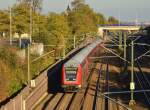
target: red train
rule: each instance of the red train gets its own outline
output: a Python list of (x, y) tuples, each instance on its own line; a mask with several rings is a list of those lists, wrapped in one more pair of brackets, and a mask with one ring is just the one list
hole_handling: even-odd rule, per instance
[(84, 87), (84, 86), (87, 81), (86, 82), (88, 75), (88, 68), (91, 62), (90, 58), (89, 57), (97, 56), (96, 55), (98, 52), (98, 46), (101, 42), (101, 40), (97, 40), (97, 41), (89, 45), (83, 49), (75, 55), (69, 60), (65, 63), (63, 64), (62, 68), (61, 83), (61, 87), (65, 90), (63, 91), (68, 91), (72, 92), (75, 91), (75, 92), (79, 90)]

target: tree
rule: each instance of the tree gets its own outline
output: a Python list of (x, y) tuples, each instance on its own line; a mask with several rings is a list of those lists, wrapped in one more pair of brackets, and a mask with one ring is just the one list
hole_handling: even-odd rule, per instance
[[(27, 4), (20, 3), (22, 4), (14, 5), (12, 8), (12, 21), (13, 25), (15, 28), (14, 27), (13, 32), (16, 32), (20, 34), (25, 33), (30, 33), (30, 27), (29, 29), (30, 25), (30, 13), (28, 9), (31, 7)], [(42, 14), (41, 16), (38, 12), (32, 12), (32, 25), (33, 31), (37, 30), (38, 26), (36, 25), (40, 23), (37, 22), (41, 22), (38, 20), (42, 20), (41, 18)], [(46, 21), (41, 21), (44, 22)]]
[(75, 0), (71, 2), (72, 7), (77, 8), (80, 4), (84, 4), (85, 2), (85, 0)]
[(93, 11), (88, 5), (81, 3), (81, 4), (73, 8), (71, 12), (69, 13), (68, 17), (69, 25), (72, 30), (72, 33), (78, 35), (85, 34), (91, 32), (97, 32), (96, 22), (94, 17), (94, 13)]
[(68, 27), (68, 22), (66, 18), (63, 14), (49, 13), (48, 16), (43, 16), (39, 15), (39, 19), (37, 23), (36, 23), (37, 25), (34, 34), (34, 40), (37, 42), (43, 42), (45, 44), (50, 45), (48, 44), (59, 45), (63, 45), (63, 43), (64, 39), (68, 37), (68, 35), (70, 32), (69, 25)]
[(108, 18), (108, 24), (118, 24), (119, 22), (116, 18), (111, 16), (111, 17)]
[(4, 10), (5, 11), (0, 10), (0, 34), (5, 33), (7, 34), (5, 35), (9, 35), (9, 23), (10, 25), (9, 15), (8, 11)]
[(12, 8), (12, 19), (13, 17), (12, 22), (15, 27), (16, 28), (12, 31), (15, 32), (16, 32), (20, 34), (25, 33), (29, 33), (30, 32), (29, 29), (30, 20), (28, 8), (30, 7), (26, 4), (21, 4), (17, 5), (14, 5)]
[(64, 38), (67, 38), (70, 30), (69, 31), (68, 22), (64, 15), (62, 15), (54, 13), (49, 13), (48, 17), (47, 18), (47, 28), (50, 33), (52, 38), (55, 38), (56, 42), (54, 43), (58, 44), (58, 45), (63, 43), (62, 40), (63, 42)]
[(42, 1), (44, 0), (17, 0), (21, 3), (30, 5), (30, 3), (33, 7), (34, 12), (39, 9), (40, 11), (42, 8)]
[(104, 25), (108, 22), (107, 21), (103, 14), (99, 13), (95, 13), (94, 18), (96, 22), (97, 25)]

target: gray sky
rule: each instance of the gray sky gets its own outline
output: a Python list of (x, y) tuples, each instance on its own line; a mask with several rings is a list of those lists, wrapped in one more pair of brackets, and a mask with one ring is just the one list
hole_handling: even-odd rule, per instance
[[(150, 8), (150, 0), (86, 0), (86, 4), (87, 2), (96, 12), (100, 12), (104, 14), (106, 16), (114, 16), (121, 19), (123, 21), (135, 21), (136, 18), (138, 18), (138, 21), (150, 21), (150, 16), (149, 12)], [(51, 11), (57, 12), (61, 12), (65, 10), (70, 2), (72, 1), (70, 0), (43, 0), (43, 12), (46, 13), (50, 11), (53, 12)], [(0, 9), (4, 9), (16, 2), (16, 0), (0, 0)]]

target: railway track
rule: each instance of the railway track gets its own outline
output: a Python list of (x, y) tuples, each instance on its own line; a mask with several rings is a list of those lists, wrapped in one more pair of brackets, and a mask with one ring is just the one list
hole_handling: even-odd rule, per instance
[[(110, 97), (103, 94), (104, 90), (102, 90), (102, 86), (106, 85), (106, 83), (110, 83), (104, 79), (108, 76), (106, 75), (104, 78), (105, 73), (108, 72), (108, 65), (104, 64), (97, 63), (96, 65), (91, 72), (87, 82), (87, 87), (81, 91), (80, 91), (76, 93), (62, 93), (50, 94), (33, 110), (130, 110), (126, 108), (125, 108), (121, 101), (117, 96), (112, 98), (108, 98)], [(104, 82), (102, 85), (101, 80), (105, 80), (105, 84)]]
[[(109, 86), (114, 83), (117, 83), (110, 80), (110, 76), (109, 69), (110, 69), (111, 70), (115, 68), (109, 68), (110, 65), (106, 62), (108, 62), (108, 58), (107, 61), (102, 62), (100, 63), (96, 63), (94, 67), (91, 68), (89, 78), (88, 76), (87, 82), (87, 86), (83, 90), (76, 93), (65, 93), (61, 92), (52, 94), (50, 94), (33, 110), (130, 110), (127, 105), (125, 105), (121, 102), (123, 102), (117, 95), (112, 97), (107, 94), (105, 94), (105, 92), (109, 92), (110, 88)], [(117, 78), (116, 76), (113, 78)], [(113, 71), (115, 71), (114, 69)]]
[[(103, 68), (104, 71), (101, 70), (103, 69), (99, 69), (99, 73), (98, 78), (96, 85), (95, 100), (93, 104), (93, 110), (131, 110), (128, 106), (122, 103), (122, 101), (117, 95), (112, 97), (108, 95), (105, 95), (104, 92), (108, 92), (108, 94), (110, 89), (109, 88), (110, 83), (109, 85), (110, 81), (109, 80), (109, 64), (105, 64), (104, 63)], [(101, 80), (104, 80), (104, 83), (101, 83)]]
[(98, 68), (100, 64), (96, 64), (96, 68), (95, 66), (93, 70), (91, 70), (91, 74), (90, 74), (88, 79), (87, 80), (87, 87), (81, 91), (80, 91), (76, 93), (63, 93), (49, 94), (39, 105), (34, 108), (34, 110), (68, 110), (66, 109), (71, 110), (91, 110), (93, 106), (94, 96), (95, 94), (96, 84), (95, 80), (97, 79), (97, 75), (99, 75), (97, 73), (99, 68)]

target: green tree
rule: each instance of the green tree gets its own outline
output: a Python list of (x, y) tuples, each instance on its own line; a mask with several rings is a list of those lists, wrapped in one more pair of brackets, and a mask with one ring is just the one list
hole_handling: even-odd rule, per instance
[(118, 24), (119, 22), (116, 18), (111, 16), (111, 17), (108, 18), (108, 24)]
[(43, 16), (39, 14), (36, 15), (32, 18), (34, 18), (33, 33), (33, 38), (34, 42), (42, 43), (47, 44), (47, 45), (51, 43), (51, 40), (49, 40), (50, 38), (49, 32), (47, 28), (46, 29), (47, 25), (47, 16)]
[(75, 8), (77, 8), (80, 4), (84, 4), (85, 2), (85, 0), (75, 0), (71, 2), (71, 5)]
[(17, 0), (21, 3), (30, 5), (30, 2), (33, 7), (33, 11), (35, 12), (37, 10), (41, 10), (42, 8), (42, 1), (44, 0)]
[(10, 25), (9, 15), (8, 11), (4, 10), (0, 10), (0, 32), (2, 33), (3, 32), (7, 34), (8, 36), (9, 32), (9, 23)]
[(47, 18), (47, 28), (51, 37), (51, 38), (55, 38), (53, 40), (57, 41), (55, 43), (59, 45), (63, 44), (64, 38), (67, 38), (70, 30), (69, 29), (68, 22), (64, 15), (62, 15), (54, 13), (49, 13), (48, 17)]
[(30, 22), (29, 11), (28, 10), (29, 6), (25, 4), (21, 4), (17, 5), (14, 5), (12, 9), (12, 17), (13, 15), (12, 19), (13, 17), (12, 21), (12, 25), (16, 26), (14, 27), (16, 28), (12, 31), (15, 32), (16, 32), (20, 34), (25, 33), (29, 33), (29, 28), (30, 24), (29, 26)]
[(96, 24), (102, 25), (107, 24), (107, 21), (103, 14), (99, 13), (95, 13), (94, 17), (96, 22)]
[[(14, 5), (12, 9), (12, 13), (13, 19), (12, 18), (13, 25), (15, 28), (14, 27), (13, 32), (16, 32), (20, 34), (25, 33), (30, 33), (30, 27), (29, 29), (30, 25), (30, 16), (29, 5), (24, 3), (21, 3), (17, 5)], [(39, 21), (40, 23), (41, 21), (43, 25), (43, 22), (46, 22), (41, 20), (44, 20), (43, 19), (43, 18), (41, 19), (42, 14), (41, 16), (38, 12), (32, 12), (32, 24), (33, 32), (37, 30), (39, 24), (40, 25)]]
[(72, 10), (68, 15), (68, 19), (70, 28), (72, 29), (72, 33), (76, 35), (87, 34), (85, 33), (93, 32), (97, 32), (97, 28), (96, 24), (97, 26), (95, 19), (94, 12), (88, 5), (81, 3), (79, 4), (81, 5), (78, 5), (72, 9)]

